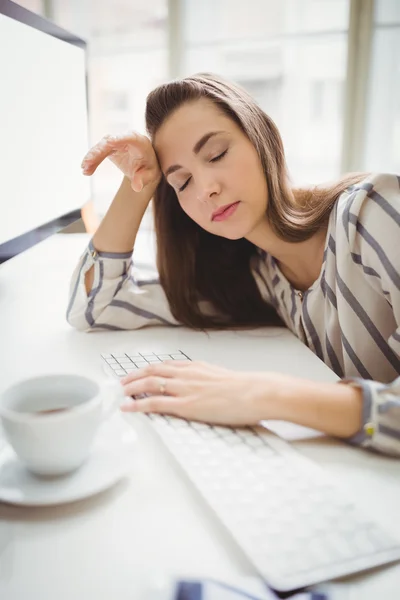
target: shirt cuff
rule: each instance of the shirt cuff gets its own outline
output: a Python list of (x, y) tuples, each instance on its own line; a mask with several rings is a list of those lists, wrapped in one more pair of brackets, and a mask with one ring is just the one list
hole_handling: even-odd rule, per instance
[(98, 257), (100, 258), (121, 259), (128, 259), (132, 257), (133, 250), (129, 252), (125, 253), (107, 252), (100, 252), (96, 250), (93, 244), (92, 238), (89, 243), (88, 250), (94, 260)]
[(126, 274), (130, 267), (131, 263), (132, 251), (126, 253), (104, 252), (100, 252), (96, 250), (91, 239), (88, 246), (87, 253), (90, 257), (87, 266), (89, 269), (93, 264), (95, 267), (95, 280), (112, 279), (118, 278)]
[(361, 389), (363, 398), (362, 413), (362, 421), (361, 426), (358, 432), (346, 440), (353, 445), (372, 446), (374, 441), (375, 434), (378, 433), (377, 410), (377, 403), (375, 395), (379, 390), (385, 387), (384, 384), (370, 380), (366, 380), (361, 378), (345, 378), (338, 383), (345, 384)]

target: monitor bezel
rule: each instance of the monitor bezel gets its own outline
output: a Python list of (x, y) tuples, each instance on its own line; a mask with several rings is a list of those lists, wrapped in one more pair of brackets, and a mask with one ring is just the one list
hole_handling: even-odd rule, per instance
[(83, 49), (86, 55), (87, 46), (87, 42), (81, 38), (65, 30), (49, 20), (21, 6), (10, 0), (0, 0), (0, 13), (22, 23), (23, 23), (63, 41), (70, 43)]
[[(87, 46), (87, 41), (60, 27), (51, 21), (9, 0), (0, 0), (0, 14), (22, 23), (51, 36), (80, 48), (84, 51), (85, 75), (86, 101), (86, 109), (89, 117), (88, 94)], [(0, 244), (0, 264), (28, 249), (55, 233), (65, 228), (81, 218), (81, 210), (77, 209), (62, 215), (51, 221), (43, 224), (27, 232)]]

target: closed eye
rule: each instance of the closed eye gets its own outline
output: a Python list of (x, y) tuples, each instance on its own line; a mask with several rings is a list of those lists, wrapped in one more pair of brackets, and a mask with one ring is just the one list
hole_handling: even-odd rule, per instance
[(219, 155), (209, 161), (212, 162), (216, 162), (220, 160), (227, 154), (228, 150), (229, 149), (227, 149)]
[[(228, 150), (229, 149), (227, 149), (219, 155), (208, 161), (214, 163), (219, 161), (220, 160), (227, 154)], [(191, 177), (189, 177), (183, 185), (179, 188), (178, 189), (179, 192), (183, 192), (185, 190), (191, 179)]]
[(191, 177), (189, 177), (183, 185), (179, 188), (178, 189), (179, 192), (185, 191), (184, 190), (187, 186), (190, 181)]

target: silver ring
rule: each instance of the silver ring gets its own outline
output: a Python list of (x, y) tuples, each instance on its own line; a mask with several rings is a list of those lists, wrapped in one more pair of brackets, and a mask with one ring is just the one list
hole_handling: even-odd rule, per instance
[(161, 380), (161, 382), (159, 386), (159, 390), (160, 394), (165, 395), (166, 393), (166, 382), (165, 380)]

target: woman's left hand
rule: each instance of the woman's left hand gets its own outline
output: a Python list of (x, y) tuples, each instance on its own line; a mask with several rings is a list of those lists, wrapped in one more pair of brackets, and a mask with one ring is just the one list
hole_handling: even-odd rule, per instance
[(237, 372), (202, 362), (182, 361), (169, 361), (162, 363), (153, 364), (146, 368), (131, 373), (121, 380), (125, 396), (138, 396), (145, 393), (150, 395), (146, 398), (134, 400), (122, 407), (123, 411), (163, 413), (191, 420), (224, 425), (236, 426), (257, 424), (262, 419), (278, 418), (276, 408), (282, 387), (290, 381), (286, 376), (267, 372)]

